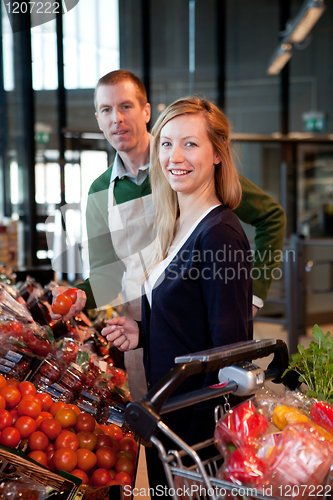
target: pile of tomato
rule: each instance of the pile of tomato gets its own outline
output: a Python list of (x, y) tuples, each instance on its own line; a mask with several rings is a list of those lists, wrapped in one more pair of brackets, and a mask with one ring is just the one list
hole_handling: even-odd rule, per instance
[(37, 393), (34, 385), (27, 381), (20, 382), (15, 379), (6, 379), (0, 374), (0, 444), (8, 447), (24, 449), (28, 456), (54, 472), (65, 471), (81, 479), (83, 483), (91, 486), (132, 485), (137, 455), (137, 444), (131, 432), (123, 432), (121, 428), (114, 424), (106, 425), (97, 424), (93, 416), (87, 413), (82, 413), (76, 405), (53, 401), (50, 395), (45, 393)]

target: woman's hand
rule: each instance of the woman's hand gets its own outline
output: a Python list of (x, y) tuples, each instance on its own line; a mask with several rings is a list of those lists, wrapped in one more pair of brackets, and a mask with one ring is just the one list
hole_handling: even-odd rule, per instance
[[(77, 291), (77, 298), (75, 303), (71, 307), (66, 315), (62, 316), (62, 315), (51, 312), (51, 318), (56, 321), (60, 319), (67, 321), (78, 314), (84, 309), (86, 302), (87, 298), (85, 292), (79, 289)], [(57, 286), (52, 290), (52, 294), (54, 299), (60, 294), (62, 294), (69, 289), (63, 286)]]
[(108, 326), (104, 328), (101, 332), (103, 336), (106, 336), (107, 340), (112, 342), (114, 346), (118, 348), (121, 351), (128, 351), (136, 348), (138, 344), (139, 340), (139, 331), (138, 324), (134, 320), (124, 317), (118, 317), (107, 321)]

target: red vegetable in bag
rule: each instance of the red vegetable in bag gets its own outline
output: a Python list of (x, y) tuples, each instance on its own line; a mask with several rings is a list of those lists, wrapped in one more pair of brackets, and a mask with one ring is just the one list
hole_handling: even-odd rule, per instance
[(333, 430), (333, 406), (328, 403), (324, 401), (319, 401), (312, 404), (310, 411), (310, 416), (313, 421), (318, 424), (322, 426), (326, 429), (332, 432)]
[(222, 470), (221, 477), (225, 480), (230, 481), (236, 484), (242, 483), (243, 484), (251, 484), (255, 483), (264, 476), (266, 468), (266, 462), (257, 456), (255, 448), (249, 445), (245, 445), (234, 450), (224, 464)]

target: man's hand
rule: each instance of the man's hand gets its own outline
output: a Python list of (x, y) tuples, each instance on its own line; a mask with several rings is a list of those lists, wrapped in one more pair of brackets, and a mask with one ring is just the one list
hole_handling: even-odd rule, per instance
[(139, 331), (138, 324), (134, 320), (124, 317), (118, 317), (107, 321), (108, 326), (104, 328), (101, 332), (102, 336), (106, 336), (107, 340), (112, 342), (114, 346), (118, 348), (121, 351), (128, 351), (136, 348), (138, 344), (139, 338)]
[[(84, 309), (86, 302), (86, 295), (84, 291), (78, 289), (76, 302), (72, 305), (67, 314), (63, 316), (51, 312), (51, 318), (56, 321), (60, 319), (67, 321), (78, 314)], [(68, 288), (63, 286), (57, 286), (52, 290), (52, 294), (54, 298), (68, 290)]]
[(257, 306), (253, 305), (252, 304), (253, 318), (254, 318), (257, 313), (259, 309)]

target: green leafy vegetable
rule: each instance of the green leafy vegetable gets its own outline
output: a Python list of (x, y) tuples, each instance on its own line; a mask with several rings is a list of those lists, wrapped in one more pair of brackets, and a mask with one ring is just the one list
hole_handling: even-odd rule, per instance
[(305, 383), (308, 389), (305, 393), (310, 397), (317, 398), (321, 400), (326, 400), (333, 403), (333, 340), (329, 331), (325, 335), (322, 330), (318, 325), (314, 325), (312, 331), (312, 335), (314, 339), (306, 350), (302, 344), (298, 344), (298, 353), (291, 355), (289, 362), (289, 366), (285, 371), (283, 375), (292, 370), (297, 372), (299, 376), (299, 381)]

